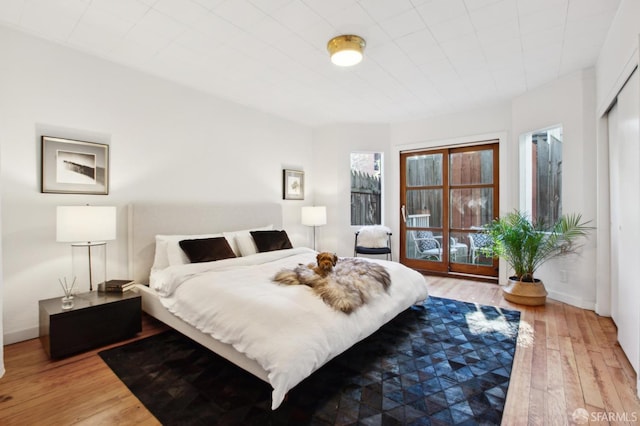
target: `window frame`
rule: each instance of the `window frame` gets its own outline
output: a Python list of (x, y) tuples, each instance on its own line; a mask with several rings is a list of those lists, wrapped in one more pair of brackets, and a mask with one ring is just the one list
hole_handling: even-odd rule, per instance
[[(534, 134), (543, 133), (550, 133), (550, 131), (557, 130), (564, 136), (564, 127), (561, 123), (552, 125), (521, 134), (519, 138), (519, 156), (518, 160), (519, 168), (519, 209), (534, 220), (537, 220), (533, 213), (533, 151), (532, 147)], [(562, 213), (563, 195), (562, 184), (560, 190), (560, 204), (558, 212), (559, 217)], [(562, 154), (564, 154), (564, 137), (560, 141), (562, 144)]]

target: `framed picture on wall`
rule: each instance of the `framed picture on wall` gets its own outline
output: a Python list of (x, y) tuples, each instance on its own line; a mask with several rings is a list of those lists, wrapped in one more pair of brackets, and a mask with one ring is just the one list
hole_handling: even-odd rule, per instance
[(109, 173), (109, 145), (97, 143), (73, 140), (46, 136), (42, 136), (41, 165), (41, 193), (90, 194), (108, 195)]
[(288, 200), (304, 200), (304, 171), (289, 170), (285, 169), (283, 171), (283, 199)]

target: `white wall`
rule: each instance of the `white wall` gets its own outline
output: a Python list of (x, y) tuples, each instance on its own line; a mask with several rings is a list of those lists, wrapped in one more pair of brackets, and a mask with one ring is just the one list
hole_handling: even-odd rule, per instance
[(636, 0), (622, 0), (620, 4), (598, 58), (596, 65), (597, 93), (597, 110), (600, 116), (606, 111), (622, 87), (634, 68), (638, 65), (638, 36), (640, 32), (640, 2)]
[[(584, 220), (590, 220), (593, 227), (597, 222), (596, 195), (596, 147), (595, 124), (595, 77), (593, 69), (568, 75), (537, 89), (527, 93), (513, 100), (513, 123), (512, 128), (514, 139), (512, 143), (517, 144), (519, 135), (557, 124), (563, 125), (562, 202), (562, 213), (581, 213)], [(544, 265), (536, 275), (543, 280), (551, 297), (583, 308), (593, 309), (595, 305), (596, 271), (595, 266), (597, 236), (595, 230), (584, 243), (580, 256), (558, 259)], [(518, 159), (516, 150), (510, 160), (517, 165)], [(560, 271), (566, 271), (566, 282), (561, 281), (565, 275)]]
[[(108, 278), (124, 278), (127, 272), (126, 219), (125, 206), (132, 202), (155, 201), (230, 203), (282, 202), (283, 222), (295, 245), (309, 245), (308, 230), (300, 224), (300, 207), (313, 198), (314, 176), (310, 173), (312, 157), (312, 132), (310, 128), (226, 101), (0, 27), (0, 54), (2, 61), (0, 75), (0, 117), (4, 118), (0, 135), (3, 259), (5, 344), (37, 336), (38, 300), (62, 295), (56, 278), (71, 274), (71, 251), (68, 245), (55, 242), (55, 209), (57, 205), (89, 204), (118, 206), (118, 239), (108, 244)], [(40, 135), (44, 134), (110, 143), (111, 165), (111, 186), (109, 196), (40, 194)], [(282, 167), (306, 170), (307, 201), (281, 201)]]
[[(511, 105), (509, 101), (494, 105), (489, 105), (483, 108), (429, 119), (395, 124), (391, 126), (391, 141), (394, 160), (394, 166), (398, 171), (400, 166), (399, 160), (400, 152), (422, 149), (428, 149), (446, 146), (465, 145), (488, 140), (499, 140), (500, 182), (500, 211), (510, 211), (513, 200), (509, 176), (511, 169), (505, 160), (510, 149)], [(400, 183), (400, 175), (396, 172), (392, 183), (393, 195), (397, 208), (392, 209), (394, 234), (399, 235), (400, 212), (398, 204)], [(501, 276), (506, 274), (505, 266), (501, 263)]]
[[(318, 228), (318, 251), (332, 251), (341, 256), (353, 256), (354, 233), (359, 227), (350, 226), (350, 152), (383, 152), (383, 222), (390, 226), (391, 209), (397, 205), (397, 199), (393, 198), (392, 176), (398, 173), (393, 167), (393, 161), (389, 147), (389, 126), (385, 124), (352, 124), (327, 126), (314, 130), (313, 155), (313, 172), (317, 183), (315, 187), (315, 205), (327, 205), (327, 225)], [(393, 258), (397, 259), (397, 251)]]
[[(523, 133), (560, 123), (564, 126), (563, 163), (563, 212), (581, 212), (585, 219), (596, 220), (595, 171), (595, 81), (593, 69), (568, 75), (545, 86), (530, 91), (512, 101), (471, 111), (419, 121), (391, 125), (391, 144), (396, 152), (484, 140), (487, 136), (500, 137), (500, 170), (501, 180), (500, 209), (502, 214), (519, 207), (519, 189), (517, 184), (519, 177), (518, 154), (519, 136)], [(595, 301), (595, 257), (596, 237), (594, 233), (586, 243), (582, 255), (570, 262), (563, 261), (550, 263), (540, 270), (538, 276), (543, 279), (551, 297), (574, 305), (593, 309)], [(399, 176), (392, 185), (394, 192), (391, 199), (398, 200)], [(560, 269), (568, 271), (568, 282), (559, 283)], [(504, 265), (501, 269), (500, 280), (504, 283), (506, 275)], [(399, 223), (399, 215), (395, 215), (394, 224)]]

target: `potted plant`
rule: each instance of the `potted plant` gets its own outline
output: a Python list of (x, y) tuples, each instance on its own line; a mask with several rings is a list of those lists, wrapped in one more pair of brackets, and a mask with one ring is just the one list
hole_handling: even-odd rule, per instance
[(550, 226), (538, 221), (533, 221), (525, 214), (519, 211), (515, 211), (497, 219), (485, 226), (485, 233), (490, 236), (491, 244), (483, 249), (484, 254), (494, 257), (503, 258), (514, 271), (514, 275), (509, 278), (509, 285), (503, 289), (503, 296), (506, 300), (516, 303), (533, 306), (542, 305), (546, 302), (547, 292), (541, 280), (535, 278), (534, 274), (539, 267), (548, 260), (577, 252), (579, 246), (575, 242), (585, 236), (592, 227), (588, 226), (588, 222), (583, 222), (580, 214), (561, 215), (558, 221)]

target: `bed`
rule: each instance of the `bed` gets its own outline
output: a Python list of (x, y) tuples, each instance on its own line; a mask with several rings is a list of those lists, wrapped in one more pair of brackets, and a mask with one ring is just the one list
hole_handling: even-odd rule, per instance
[[(260, 252), (251, 239), (250, 230), (278, 230), (282, 228), (282, 208), (277, 204), (230, 206), (137, 204), (129, 206), (129, 232), (130, 274), (137, 281), (136, 290), (142, 294), (142, 310), (273, 386), (272, 409), (276, 409), (291, 389), (331, 359), (374, 332), (382, 325), (413, 304), (427, 298), (427, 288), (423, 275), (394, 262), (374, 259), (366, 260), (384, 266), (393, 280), (388, 291), (376, 296), (351, 314), (345, 314), (329, 307), (306, 286), (282, 286), (273, 282), (272, 278), (278, 271), (313, 262), (317, 252), (305, 247), (296, 247)], [(190, 263), (177, 248), (177, 241), (211, 238), (218, 240), (222, 234), (235, 253), (241, 255), (210, 262)]]

